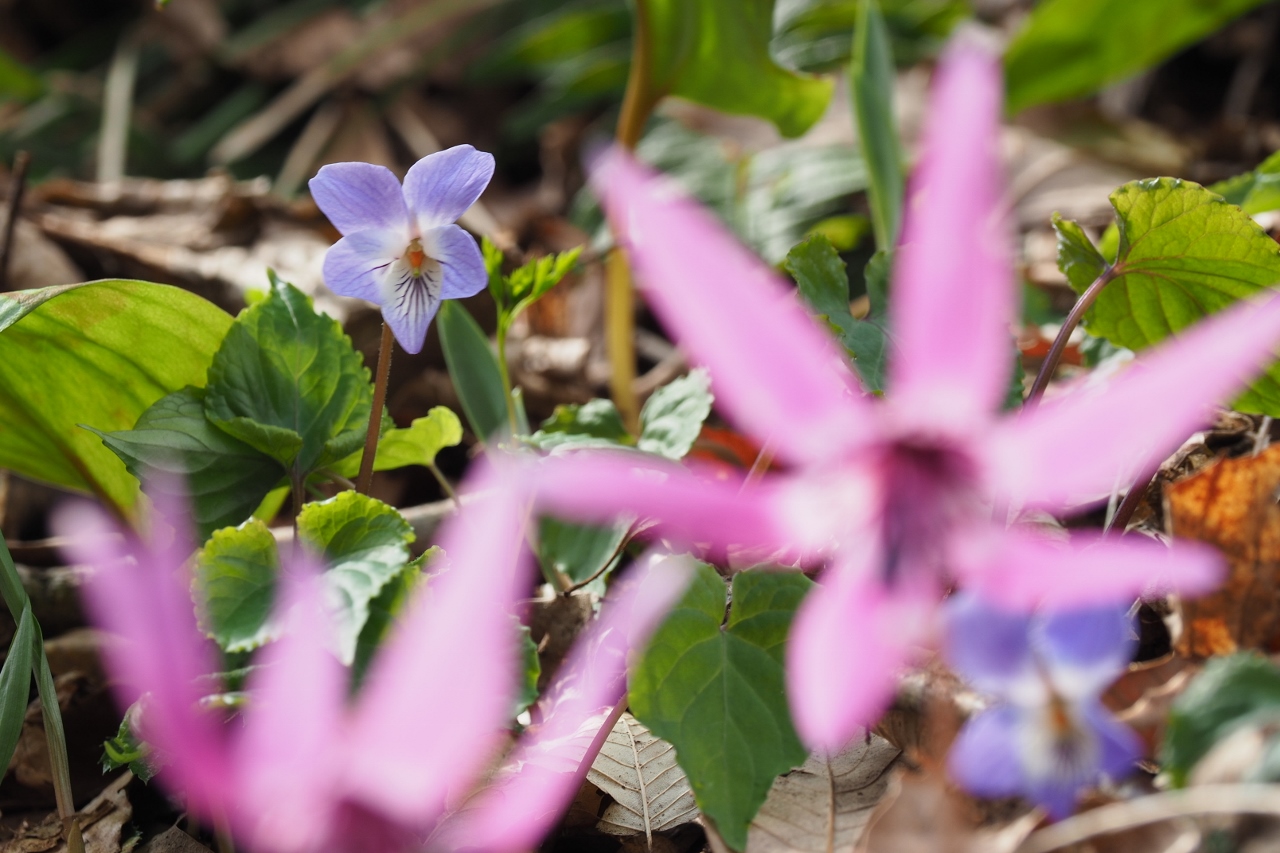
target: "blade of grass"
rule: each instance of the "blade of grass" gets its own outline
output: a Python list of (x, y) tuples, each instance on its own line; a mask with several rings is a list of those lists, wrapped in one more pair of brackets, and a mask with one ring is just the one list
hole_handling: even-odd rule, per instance
[(850, 71), (854, 110), (859, 138), (870, 181), (868, 192), (877, 247), (887, 251), (895, 246), (900, 226), (905, 182), (902, 165), (902, 157), (893, 109), (894, 64), (888, 31), (875, 0), (862, 0), (859, 6)]

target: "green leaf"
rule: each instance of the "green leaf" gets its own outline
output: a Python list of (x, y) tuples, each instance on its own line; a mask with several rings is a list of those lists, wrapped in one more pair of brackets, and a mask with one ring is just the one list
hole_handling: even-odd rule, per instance
[(546, 255), (527, 262), (512, 272), (507, 278), (507, 291), (513, 301), (530, 300), (530, 304), (542, 296), (552, 287), (559, 283), (576, 265), (582, 249), (578, 247), (566, 252)]
[[(1134, 351), (1148, 347), (1197, 321), (1240, 300), (1264, 292), (1280, 279), (1280, 247), (1247, 214), (1197, 184), (1169, 178), (1158, 178), (1127, 183), (1110, 195), (1118, 223), (1118, 246), (1112, 281), (1102, 289), (1083, 321), (1089, 333)], [(1240, 410), (1280, 416), (1280, 366), (1274, 365), (1233, 404)], [(1071, 283), (1078, 288), (1086, 276), (1078, 271)]]
[(733, 607), (725, 626), (725, 583), (711, 567), (699, 564), (691, 587), (654, 635), (642, 659), (630, 677), (630, 700), (633, 713), (658, 736), (674, 744), (679, 764), (688, 776), (701, 810), (712, 819), (730, 848), (744, 850), (749, 822), (764, 801), (776, 776), (805, 762), (808, 754), (793, 730), (784, 690), (783, 667), (784, 643), (796, 608), (813, 583), (797, 572), (748, 571), (736, 574), (732, 584)]
[(44, 91), (44, 83), (38, 75), (17, 61), (6, 51), (0, 50), (0, 97), (11, 97), (26, 101), (33, 100)]
[(889, 35), (876, 0), (860, 0), (850, 75), (856, 122), (864, 160), (867, 164), (869, 177), (868, 197), (877, 246), (882, 249), (892, 249), (896, 244), (900, 226), (905, 182), (902, 165), (902, 158), (892, 100), (895, 72)]
[(1231, 203), (1239, 206), (1247, 213), (1251, 215), (1280, 209), (1280, 150), (1270, 156), (1254, 170), (1214, 184), (1208, 187), (1210, 191), (1218, 193)]
[(352, 668), (354, 685), (358, 687), (383, 640), (422, 579), (422, 563), (443, 552), (434, 545), (418, 559), (409, 563), (384, 586), (368, 604), (368, 616), (358, 636)]
[(710, 376), (704, 368), (695, 368), (687, 374), (655, 390), (642, 408), (640, 417), (641, 431), (637, 446), (640, 450), (661, 455), (673, 460), (681, 460), (692, 448), (701, 431), (702, 424), (710, 414), (714, 398), (710, 389)]
[[(425, 417), (415, 419), (407, 429), (392, 429), (383, 434), (379, 441), (374, 467), (375, 471), (391, 470), (412, 465), (432, 466), (437, 455), (444, 448), (456, 446), (462, 442), (462, 425), (456, 414), (445, 406), (434, 406)], [(362, 454), (362, 449), (334, 464), (331, 469), (345, 477), (355, 476), (358, 472)]]
[(832, 81), (789, 72), (775, 64), (768, 49), (773, 30), (774, 0), (705, 0), (695, 3), (685, 0), (638, 0), (638, 11), (648, 20), (649, 84), (654, 94), (679, 96), (729, 113), (759, 116), (771, 120), (786, 137), (797, 137), (810, 128), (824, 113), (833, 89)]
[(490, 440), (495, 434), (511, 432), (504, 394), (502, 376), (497, 360), (486, 336), (465, 308), (453, 300), (445, 300), (436, 320), (448, 370), (471, 428), (480, 440)]
[(286, 471), (277, 461), (214, 427), (205, 417), (205, 390), (189, 386), (160, 399), (142, 414), (134, 429), (105, 433), (93, 430), (124, 463), (131, 474), (142, 480), (148, 470), (166, 472), (178, 475), (192, 506), (198, 534), (203, 543), (216, 529), (235, 526), (249, 518), (265, 497), (285, 477)]
[(545, 573), (549, 571), (567, 578), (572, 584), (581, 584), (594, 577), (603, 575), (607, 567), (611, 570), (619, 561), (622, 545), (630, 530), (630, 523), (604, 527), (573, 524), (545, 516), (540, 522), (538, 540), (538, 557)]
[(270, 296), (240, 314), (209, 367), (205, 414), (222, 430), (304, 475), (353, 453), (363, 443), (371, 408), (372, 391), (368, 369), (337, 321), (314, 310), (309, 299), (300, 290), (273, 277)]
[(275, 628), (269, 621), (275, 596), (275, 582), (279, 572), (279, 560), (275, 539), (265, 524), (255, 519), (236, 527), (216, 531), (196, 556), (194, 585), (201, 605), (199, 611), (201, 628), (226, 652), (245, 652), (258, 648), (274, 638)]
[(409, 523), (391, 506), (353, 491), (346, 491), (326, 501), (306, 504), (298, 517), (298, 530), (301, 538), (322, 553), (328, 567), (325, 576), (338, 604), (336, 629), (339, 658), (348, 665), (354, 662), (359, 637), (370, 615), (370, 604), (386, 585), (403, 572), (410, 560), (409, 545), (415, 538)]
[(112, 280), (0, 294), (0, 466), (30, 478), (93, 494), (126, 516), (138, 497), (137, 481), (95, 435), (77, 426), (82, 423), (106, 432), (131, 429), (145, 410), (162, 397), (189, 385), (202, 384), (216, 348), (231, 324), (231, 317), (211, 303), (181, 289), (137, 281)]
[(541, 663), (539, 658), (537, 645), (533, 642), (529, 626), (521, 624), (517, 620), (521, 660), (521, 672), (520, 691), (516, 698), (513, 716), (517, 716), (532, 706), (539, 696), (537, 685), (541, 672)]
[(1007, 104), (1012, 113), (1028, 107), (1088, 95), (1106, 85), (1153, 66), (1212, 33), (1230, 21), (1261, 4), (1265, 0), (1161, 0), (1153, 3), (1140, 0), (1041, 0), (1005, 53), (1005, 78), (1008, 82)]
[(36, 622), (28, 603), (23, 609), (2, 668), (0, 668), (0, 758), (1, 766), (8, 768), (20, 737), (28, 706), (33, 670), (33, 645), (36, 635)]
[(888, 352), (888, 337), (878, 318), (883, 310), (889, 262), (887, 253), (878, 252), (868, 264), (866, 278), (872, 305), (872, 318), (860, 321), (852, 316), (849, 309), (849, 282), (845, 264), (829, 240), (824, 235), (816, 234), (792, 249), (783, 265), (796, 281), (802, 297), (817, 314), (825, 319), (848, 353), (868, 390), (882, 391)]
[(563, 404), (556, 407), (552, 416), (543, 422), (540, 429), (527, 439), (530, 444), (543, 450), (549, 451), (557, 447), (569, 445), (576, 447), (586, 446), (611, 447), (630, 444), (633, 440), (627, 431), (615, 406), (610, 400), (597, 398), (583, 404)]
[(1191, 769), (1212, 747), (1232, 730), (1262, 714), (1271, 715), (1280, 714), (1280, 669), (1256, 653), (1244, 653), (1228, 657), (1208, 659), (1202, 672), (1173, 703), (1160, 752), (1160, 761), (1176, 786), (1184, 786)]
[(1077, 293), (1082, 293), (1105, 272), (1108, 265), (1101, 252), (1097, 249), (1078, 223), (1064, 219), (1056, 213), (1052, 216), (1052, 224), (1057, 236), (1057, 262), (1060, 269), (1067, 277), (1070, 284)]
[[(808, 71), (829, 71), (849, 63), (859, 23), (861, 0), (788, 0), (779, 4), (775, 19), (775, 34), (772, 44), (773, 56), (786, 66)], [(908, 67), (930, 56), (942, 47), (955, 25), (973, 15), (966, 0), (879, 0), (878, 5), (892, 42), (892, 52), (900, 66)]]
[(104, 774), (127, 767), (143, 782), (147, 782), (154, 777), (155, 771), (148, 762), (148, 749), (133, 731), (133, 718), (137, 707), (136, 703), (127, 710), (118, 729), (117, 734), (103, 742), (103, 753), (100, 763)]

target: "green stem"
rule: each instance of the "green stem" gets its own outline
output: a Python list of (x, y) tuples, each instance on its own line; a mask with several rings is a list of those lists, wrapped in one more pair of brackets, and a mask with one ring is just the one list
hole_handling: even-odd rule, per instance
[(384, 322), (383, 324), (371, 412), (361, 464), (356, 483), (358, 492), (367, 495), (370, 489), (381, 426), (382, 415), (385, 403), (394, 338), (389, 326)]
[(429, 469), (448, 498), (452, 500), (456, 509), (461, 510), (461, 505), (459, 497), (443, 473), (433, 461), (428, 464)]
[[(635, 368), (634, 333), (634, 289), (628, 264), (620, 249), (615, 248), (608, 257), (606, 268), (606, 349), (611, 365), (610, 389), (615, 403), (628, 429), (634, 432), (638, 430), (639, 407), (634, 390)], [(616, 132), (616, 141), (628, 150), (634, 150), (640, 139), (647, 121), (662, 95), (651, 86), (652, 35), (644, 0), (633, 3), (635, 21), (632, 57), (627, 86)]]
[(511, 316), (499, 318), (496, 333), (497, 359), (512, 436), (517, 435), (521, 432), (513, 398), (513, 388), (510, 377), (506, 354), (506, 344)]

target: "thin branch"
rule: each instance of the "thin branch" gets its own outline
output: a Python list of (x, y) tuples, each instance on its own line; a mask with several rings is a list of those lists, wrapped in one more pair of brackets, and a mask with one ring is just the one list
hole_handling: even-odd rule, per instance
[(383, 324), (371, 412), (357, 483), (357, 491), (366, 496), (369, 492), (380, 434), (382, 414), (385, 402), (394, 338), (390, 327), (384, 322)]
[(1157, 793), (1097, 808), (1062, 821), (1032, 834), (1016, 849), (1016, 853), (1049, 853), (1101, 836), (1191, 815), (1232, 815), (1251, 814), (1280, 816), (1280, 786), (1257, 784), (1227, 784), (1199, 786), (1187, 789)]
[(1023, 410), (1031, 410), (1037, 405), (1057, 369), (1071, 335), (1104, 287), (1118, 275), (1114, 267), (1108, 267), (1085, 291), (1079, 298), (1069, 313), (1044, 360), (1023, 406)]
[(0, 246), (0, 291), (9, 291), (8, 274), (10, 260), (13, 250), (17, 223), (26, 186), (26, 179), (31, 157), (27, 151), (21, 150), (15, 154), (11, 177), (3, 242)]

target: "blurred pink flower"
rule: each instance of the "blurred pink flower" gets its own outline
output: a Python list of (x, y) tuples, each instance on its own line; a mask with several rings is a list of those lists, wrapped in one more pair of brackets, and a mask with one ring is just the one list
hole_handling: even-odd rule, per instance
[[(85, 593), (93, 623), (116, 637), (107, 647), (107, 663), (124, 706), (145, 694), (141, 732), (162, 762), (159, 779), (205, 821), (224, 823), (251, 849), (272, 853), (417, 849), (492, 767), (502, 752), (518, 679), (518, 652), (512, 610), (530, 579), (521, 536), (526, 513), (519, 491), (496, 489), (498, 474), (490, 469), (471, 482), (487, 495), (469, 504), (442, 532), (447, 567), (430, 578), (380, 652), (357, 698), (349, 700), (349, 674), (330, 652), (331, 626), (319, 573), (304, 554), (285, 561), (275, 609), (286, 634), (261, 652), (248, 687), (252, 699), (238, 727), (225, 724), (199, 708), (198, 680), (218, 670), (214, 650), (197, 629), (186, 564), (193, 543), (179, 505), (157, 505), (149, 540), (139, 540), (90, 505), (67, 507), (56, 518), (58, 533), (73, 539), (68, 556), (97, 570)], [(521, 740), (514, 760), (541, 768), (500, 772), (470, 814), (484, 815), (485, 849), (506, 853), (531, 849), (553, 826), (586, 774), (574, 775), (608, 713), (624, 693), (626, 653), (643, 642), (681, 591), (687, 575), (675, 564), (645, 567), (610, 598), (537, 712), (544, 721)]]
[(1280, 336), (1280, 300), (1234, 306), (1151, 352), (1104, 389), (1066, 394), (1027, 413), (999, 414), (1013, 364), (1012, 332), (1019, 306), (1001, 189), (998, 138), (1002, 98), (998, 60), (972, 42), (956, 40), (938, 66), (921, 157), (912, 182), (902, 244), (896, 252), (891, 313), (894, 346), (884, 401), (863, 396), (834, 343), (798, 305), (793, 290), (683, 194), (616, 149), (602, 157), (593, 181), (655, 313), (695, 362), (710, 368), (719, 409), (789, 465), (787, 471), (741, 487), (619, 453), (560, 454), (542, 463), (541, 500), (552, 511), (584, 519), (605, 519), (622, 510), (655, 518), (662, 534), (690, 543), (775, 549), (824, 560), (829, 567), (798, 613), (788, 647), (788, 686), (796, 726), (808, 745), (833, 751), (884, 709), (911, 645), (931, 639), (937, 603), (950, 583), (959, 583), (1008, 608), (1087, 606), (1164, 587), (1203, 592), (1219, 579), (1220, 559), (1210, 548), (1078, 533), (1068, 548), (992, 521), (994, 508), (1026, 507), (1056, 510), (1098, 497), (1152, 469), (1266, 362)]

